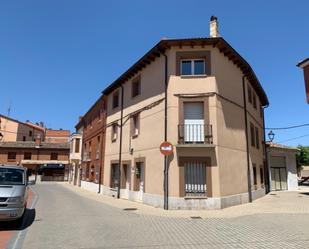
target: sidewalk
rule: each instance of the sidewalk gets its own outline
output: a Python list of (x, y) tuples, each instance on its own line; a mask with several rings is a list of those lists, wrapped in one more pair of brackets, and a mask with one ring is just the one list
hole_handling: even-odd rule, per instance
[(292, 192), (285, 191), (281, 192), (273, 192), (251, 203), (231, 207), (220, 210), (168, 210), (168, 211), (143, 204), (122, 199), (118, 199), (89, 191), (69, 184), (70, 183), (57, 183), (85, 198), (89, 198), (119, 209), (132, 208), (136, 208), (137, 210), (132, 212), (142, 215), (148, 215), (166, 217), (177, 217), (188, 218), (193, 216), (197, 216), (203, 218), (230, 218), (249, 215), (258, 214), (285, 213), (290, 214), (309, 214), (309, 188), (302, 188), (298, 191)]

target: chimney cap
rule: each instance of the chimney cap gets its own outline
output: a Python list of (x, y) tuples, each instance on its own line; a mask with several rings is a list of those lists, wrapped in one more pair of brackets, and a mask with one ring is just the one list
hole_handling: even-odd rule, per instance
[(210, 19), (210, 21), (217, 21), (218, 18), (216, 16), (212, 15)]

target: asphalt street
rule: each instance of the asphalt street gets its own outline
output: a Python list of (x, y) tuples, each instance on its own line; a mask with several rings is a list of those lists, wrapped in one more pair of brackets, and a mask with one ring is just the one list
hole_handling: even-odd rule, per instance
[(192, 218), (164, 217), (140, 214), (135, 211), (128, 211), (110, 206), (101, 202), (81, 196), (60, 184), (52, 183), (40, 183), (32, 186), (38, 197), (33, 212), (34, 216), (32, 224), (25, 230), (15, 247), (28, 249), (39, 248), (49, 249), (64, 248), (151, 248), (281, 248), (307, 248), (309, 244), (309, 214), (282, 214), (270, 213), (251, 215), (247, 215), (231, 218), (202, 218), (196, 217)]

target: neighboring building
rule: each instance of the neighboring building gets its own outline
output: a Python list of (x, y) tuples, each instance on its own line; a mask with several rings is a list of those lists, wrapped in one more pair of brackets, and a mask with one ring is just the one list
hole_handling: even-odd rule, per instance
[(79, 130), (75, 133), (71, 134), (70, 139), (70, 163), (70, 167), (69, 182), (74, 184), (75, 185), (79, 184), (80, 175), (81, 163), (82, 140), (82, 130)]
[(43, 126), (30, 123), (31, 122), (22, 122), (11, 118), (0, 114), (0, 132), (2, 136), (1, 142), (6, 142), (27, 141), (34, 141), (37, 136), (39, 135), (43, 140), (44, 138), (45, 129)]
[(82, 129), (82, 147), (81, 154), (82, 152), (81, 177), (81, 181), (80, 183), (81, 187), (97, 192), (100, 192), (104, 173), (104, 162), (105, 140), (106, 118), (106, 102), (105, 98), (102, 94), (99, 99), (95, 103), (80, 120), (76, 127), (77, 131)]
[(44, 125), (42, 122), (34, 124), (28, 121), (22, 122), (0, 114), (0, 164), (8, 164), (21, 165), (28, 168), (31, 172), (36, 174), (40, 169), (43, 175), (41, 180), (63, 180), (66, 167), (69, 163), (69, 145), (68, 140), (70, 132), (63, 130), (57, 130), (45, 129)]
[(70, 135), (70, 131), (69, 130), (65, 130), (59, 129), (61, 130), (46, 129), (45, 134), (45, 141), (51, 143), (65, 143), (69, 142)]
[[(264, 195), (268, 187), (268, 175), (266, 163), (264, 140), (264, 107), (268, 107), (268, 99), (261, 85), (251, 67), (222, 37), (218, 37), (217, 18), (211, 17), (211, 38), (197, 38), (162, 40), (149, 51), (137, 62), (103, 91), (107, 104), (105, 151), (102, 192), (109, 195), (137, 201), (154, 206), (174, 209), (189, 208), (222, 208), (248, 202)], [(85, 140), (87, 132), (91, 131), (91, 124), (99, 122), (90, 118), (86, 121), (84, 115), (84, 134), (83, 138), (84, 162), (83, 180), (92, 181), (96, 178), (90, 173), (95, 171), (94, 159), (88, 154), (96, 149)], [(170, 141), (174, 147), (173, 155), (165, 158), (160, 152), (159, 148), (162, 141)], [(97, 135), (93, 135), (92, 144)]]
[(29, 169), (34, 175), (40, 167), (47, 167), (52, 164), (54, 168), (55, 167), (63, 169), (64, 174), (64, 167), (69, 164), (69, 143), (48, 143), (42, 142), (42, 143), (30, 141), (22, 142), (0, 142), (0, 164), (16, 165), (20, 165), (25, 167)]
[(269, 155), (269, 166), (271, 190), (273, 191), (282, 190), (298, 190), (298, 182), (296, 162), (296, 155), (299, 151), (299, 149), (279, 144), (267, 143), (267, 147)]
[(305, 86), (306, 92), (307, 102), (309, 105), (309, 58), (307, 58), (297, 64), (297, 66), (303, 69), (304, 75)]

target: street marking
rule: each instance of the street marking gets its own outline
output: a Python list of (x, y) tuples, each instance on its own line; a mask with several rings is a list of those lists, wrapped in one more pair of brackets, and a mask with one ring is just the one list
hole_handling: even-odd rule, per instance
[[(13, 236), (8, 244), (7, 249), (11, 249), (22, 248), (22, 244), (25, 238), (26, 234), (28, 230), (28, 228), (27, 228), (23, 230), (18, 232), (17, 235)], [(30, 210), (34, 209), (35, 206), (38, 200), (39, 196), (37, 192), (30, 186), (30, 188), (33, 194), (34, 194), (34, 198), (32, 200), (31, 207), (30, 205)], [(21, 227), (24, 225), (25, 221), (25, 219), (24, 219), (22, 224)], [(8, 247), (8, 246), (13, 243), (12, 247)]]

